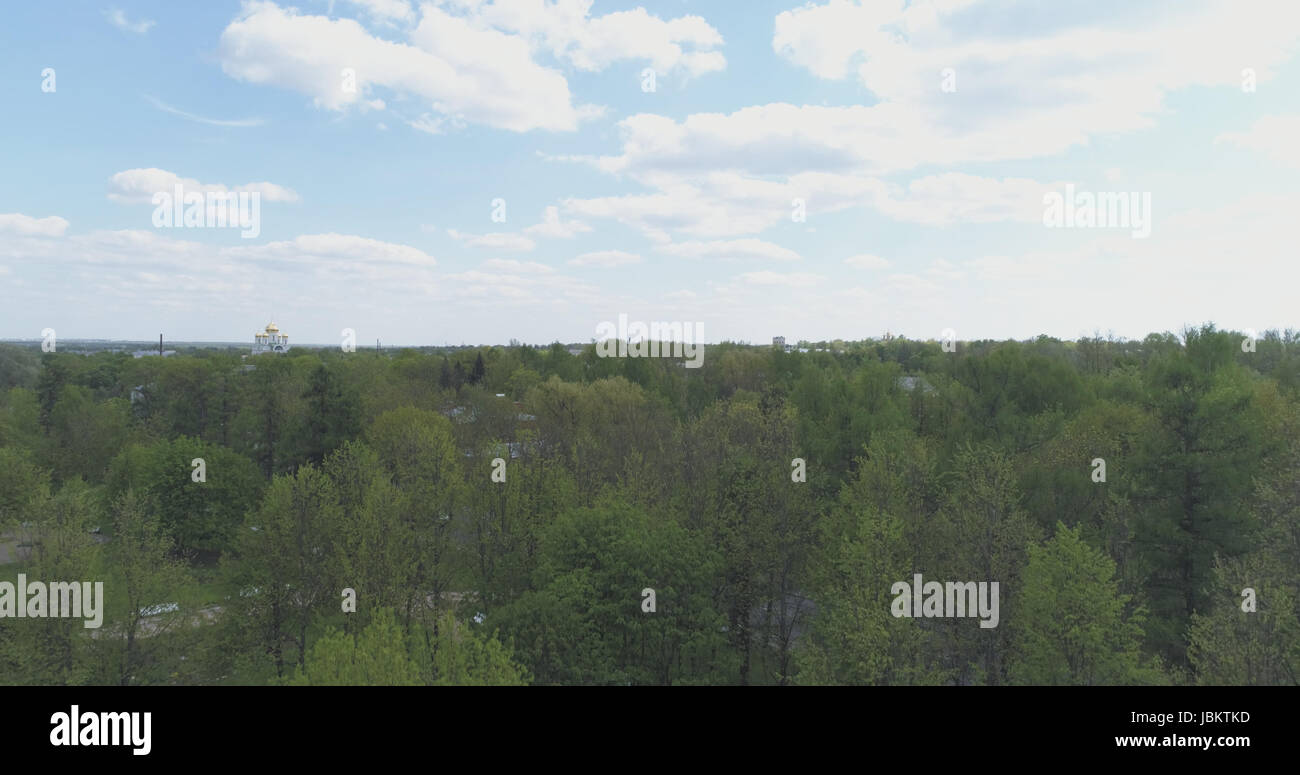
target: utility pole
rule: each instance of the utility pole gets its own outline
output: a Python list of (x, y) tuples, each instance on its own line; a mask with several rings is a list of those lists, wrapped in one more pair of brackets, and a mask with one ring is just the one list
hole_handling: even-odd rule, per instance
[(163, 353), (163, 335), (164, 334), (160, 333), (159, 340), (159, 356), (162, 357)]

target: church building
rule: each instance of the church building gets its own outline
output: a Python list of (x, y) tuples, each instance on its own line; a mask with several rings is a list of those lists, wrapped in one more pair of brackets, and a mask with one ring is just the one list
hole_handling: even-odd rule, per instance
[(287, 335), (281, 333), (275, 323), (271, 322), (266, 326), (264, 331), (255, 334), (252, 355), (267, 353), (282, 353), (288, 351), (290, 347)]

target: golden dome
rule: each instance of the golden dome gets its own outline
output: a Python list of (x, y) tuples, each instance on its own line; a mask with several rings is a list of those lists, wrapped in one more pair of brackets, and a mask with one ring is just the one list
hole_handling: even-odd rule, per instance
[(268, 333), (275, 333), (279, 331), (279, 330), (275, 323), (271, 321), (266, 327), (265, 331)]

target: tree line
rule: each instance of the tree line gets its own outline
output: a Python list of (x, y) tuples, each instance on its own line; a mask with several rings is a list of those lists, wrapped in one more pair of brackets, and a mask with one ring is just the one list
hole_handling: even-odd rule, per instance
[[(106, 581), (105, 626), (93, 632), (72, 619), (0, 619), (0, 682), (15, 684), (305, 683), (480, 684), (1300, 684), (1300, 334), (1270, 331), (1257, 340), (1208, 325), (1134, 341), (1103, 339), (960, 342), (952, 353), (938, 343), (901, 339), (823, 342), (799, 351), (731, 343), (709, 346), (701, 369), (672, 358), (599, 358), (591, 345), (575, 356), (562, 345), (375, 352), (301, 349), (253, 358), (233, 350), (193, 348), (167, 358), (0, 347), (0, 546), (11, 550), (0, 577)], [(895, 618), (890, 586), (920, 573), (934, 579), (999, 581), (1000, 624), (985, 630), (974, 619)]]

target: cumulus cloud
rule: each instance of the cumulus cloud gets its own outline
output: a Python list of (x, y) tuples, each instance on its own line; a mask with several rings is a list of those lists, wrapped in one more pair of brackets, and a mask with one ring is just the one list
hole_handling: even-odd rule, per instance
[[(454, 308), (456, 294), (432, 256), (409, 246), (358, 235), (311, 234), (261, 245), (221, 246), (182, 230), (160, 232), (140, 231), (99, 231), (56, 238), (0, 238), (0, 264), (12, 267), (14, 276), (0, 287), (0, 303), (15, 321), (35, 321), (36, 331), (48, 324), (66, 337), (155, 338), (163, 330), (169, 340), (215, 340), (251, 343), (253, 332), (274, 317), (297, 344), (312, 342), (337, 345), (341, 328), (354, 328), (360, 340), (421, 343), (447, 330), (451, 322), (476, 310), (469, 302)], [(26, 324), (13, 335), (23, 335)]]
[(305, 14), (266, 0), (248, 0), (221, 36), (219, 55), (224, 72), (237, 80), (292, 89), (311, 97), (317, 106), (338, 112), (359, 104), (383, 109), (384, 102), (370, 97), (380, 90), (422, 102), (429, 109), (407, 123), (419, 131), (436, 134), (470, 122), (521, 132), (533, 130), (572, 131), (583, 121), (603, 116), (603, 106), (573, 104), (566, 77), (558, 70), (537, 61), (543, 54), (582, 71), (601, 71), (620, 61), (642, 61), (667, 74), (680, 73), (687, 78), (725, 69), (721, 35), (702, 18), (693, 14), (665, 20), (640, 8), (591, 16), (591, 0), (560, 0), (550, 3), (533, 0), (452, 0), (415, 6), (405, 0), (349, 0), (349, 4), (394, 37), (381, 37), (353, 19)]
[(410, 22), (414, 20), (416, 15), (413, 5), (406, 0), (347, 0), (348, 4), (361, 8), (374, 20), (387, 23)]
[(106, 17), (112, 25), (121, 30), (137, 34), (146, 34), (155, 24), (154, 20), (141, 19), (138, 21), (132, 22), (121, 9), (113, 8), (104, 12)]
[[(1093, 7), (1025, 19), (1020, 4), (971, 0), (929, 0), (864, 3), (832, 0), (779, 13), (771, 42), (776, 53), (821, 78), (845, 80), (853, 76), (876, 96), (870, 105), (802, 105), (778, 102), (676, 117), (641, 112), (619, 121), (620, 146), (614, 154), (549, 157), (588, 165), (646, 189), (621, 196), (566, 199), (566, 210), (591, 217), (614, 219), (664, 243), (679, 235), (719, 237), (755, 234), (789, 217), (792, 198), (805, 200), (809, 214), (867, 206), (895, 220), (932, 225), (966, 222), (1028, 222), (1040, 217), (1045, 184), (1022, 178), (993, 178), (943, 170), (964, 165), (1048, 158), (1106, 137), (1153, 127), (1171, 93), (1193, 87), (1240, 88), (1243, 67), (1249, 63), (1263, 83), (1274, 77), (1300, 41), (1300, 6), (1288, 0), (1266, 0), (1249, 14), (1229, 0), (1180, 5), (1129, 4), (1121, 10)], [(1287, 122), (1262, 123), (1250, 136), (1224, 137), (1288, 159)], [(952, 69), (955, 90), (944, 88), (944, 70)], [(897, 180), (924, 168), (919, 180)]]
[[(879, 145), (867, 137), (869, 122), (854, 126), (855, 116), (866, 119), (869, 109), (771, 105), (749, 108), (730, 115), (696, 114), (679, 123), (662, 117), (641, 114), (620, 122), (624, 152), (621, 156), (573, 159), (647, 185), (653, 192), (564, 200), (565, 210), (579, 215), (617, 220), (665, 243), (678, 233), (699, 237), (720, 237), (756, 234), (783, 221), (789, 222), (797, 199), (807, 214), (870, 206), (894, 220), (939, 225), (957, 222), (1028, 221), (1041, 219), (1042, 195), (1054, 185), (1021, 178), (993, 179), (962, 173), (931, 174), (902, 185), (884, 180), (886, 169), (871, 160)], [(895, 165), (905, 156), (902, 151), (888, 162)], [(906, 142), (899, 133), (890, 142)]]
[(465, 9), (471, 19), (481, 24), (516, 33), (581, 70), (600, 71), (617, 62), (627, 60), (643, 61), (660, 71), (680, 70), (691, 76), (723, 70), (726, 64), (725, 57), (715, 49), (724, 43), (721, 34), (702, 17), (691, 15), (664, 20), (640, 7), (594, 17), (590, 15), (592, 0), (557, 0), (553, 3), (543, 3), (532, 0), (456, 0), (453, 4)]
[[(405, 42), (377, 37), (355, 20), (303, 14), (271, 2), (249, 1), (221, 35), (219, 55), (224, 73), (238, 80), (293, 89), (312, 97), (317, 106), (335, 111), (373, 102), (373, 93), (382, 90), (421, 101), (440, 116), (521, 132), (536, 129), (571, 131), (592, 111), (573, 106), (567, 81), (559, 71), (536, 63), (528, 41), (431, 4), (422, 5), (420, 22), (404, 32)], [(426, 131), (442, 127), (431, 117), (416, 121)]]
[(54, 237), (62, 236), (66, 231), (69, 225), (69, 221), (57, 216), (38, 218), (16, 213), (10, 214), (0, 214), (0, 233), (16, 234), (21, 236)]
[[(1132, 3), (1117, 6), (1092, 5), (1067, 13), (1026, 15), (1022, 4), (983, 0), (920, 0), (911, 3), (831, 1), (788, 10), (776, 16), (772, 44), (778, 55), (824, 79), (842, 79), (853, 75), (881, 101), (871, 110), (925, 118), (948, 135), (947, 142), (964, 155), (995, 154), (1008, 159), (1057, 152), (1097, 135), (1150, 127), (1169, 93), (1192, 86), (1239, 87), (1243, 67), (1250, 66), (1266, 81), (1289, 56), (1300, 35), (1300, 7), (1288, 0), (1261, 0), (1246, 14), (1234, 0), (1208, 0), (1196, 4)], [(951, 70), (955, 88), (941, 88), (943, 71)], [(934, 139), (931, 134), (915, 138), (919, 144)]]
[(138, 168), (119, 172), (110, 177), (108, 198), (112, 201), (123, 204), (150, 204), (154, 195), (162, 191), (171, 195), (178, 184), (187, 192), (220, 193), (233, 192), (258, 192), (263, 202), (297, 202), (300, 196), (292, 189), (268, 182), (255, 182), (231, 187), (218, 183), (202, 183), (195, 179), (181, 177), (173, 172), (156, 168)]
[(555, 272), (554, 268), (538, 262), (523, 262), (511, 259), (489, 259), (481, 264), (482, 269), (493, 271), (515, 273), (548, 274)]
[(568, 265), (579, 266), (614, 267), (640, 263), (642, 259), (640, 255), (619, 250), (602, 250), (582, 254), (568, 261)]
[(766, 270), (740, 274), (740, 279), (747, 283), (755, 285), (768, 285), (798, 287), (808, 287), (818, 284), (823, 278), (815, 273), (779, 273)]
[(542, 221), (525, 229), (524, 233), (541, 237), (570, 239), (580, 233), (591, 232), (591, 226), (575, 220), (562, 220), (559, 212), (559, 208), (555, 206), (546, 206)]
[(419, 267), (432, 267), (437, 263), (433, 257), (413, 247), (352, 235), (328, 233), (300, 236), (288, 241), (279, 241), (256, 246), (227, 248), (226, 255), (252, 259), (261, 264), (272, 262), (320, 264), (332, 262), (345, 269), (351, 264), (398, 264)]
[(474, 234), (452, 229), (447, 229), (448, 235), (470, 247), (515, 251), (523, 252), (532, 250), (536, 244), (532, 239), (517, 234), (505, 233)]
[(427, 134), (436, 135), (443, 134), (446, 129), (454, 123), (454, 122), (443, 117), (436, 117), (426, 113), (413, 119), (405, 120), (407, 125), (416, 130)]
[(498, 302), (514, 305), (537, 305), (574, 302), (593, 303), (602, 298), (598, 288), (569, 276), (563, 275), (544, 265), (528, 262), (492, 260), (484, 262), (478, 269), (452, 274), (446, 277), (449, 295), (453, 298), (474, 301)]
[(668, 243), (676, 233), (697, 237), (727, 237), (757, 233), (779, 222), (791, 220), (793, 199), (803, 199), (810, 211), (831, 212), (862, 203), (864, 195), (880, 185), (867, 179), (827, 173), (802, 173), (779, 182), (728, 172), (711, 172), (702, 175), (686, 177), (660, 176), (650, 178), (658, 192), (587, 198), (568, 198), (562, 203), (566, 211), (587, 217), (612, 219), (641, 231), (655, 241)]
[[(159, 270), (165, 275), (202, 277), (204, 273), (224, 268), (264, 277), (267, 272), (288, 271), (306, 282), (324, 269), (345, 273), (364, 273), (379, 268), (398, 277), (412, 270), (433, 268), (437, 262), (433, 257), (413, 247), (359, 236), (333, 233), (302, 235), (293, 239), (256, 245), (219, 246), (175, 237), (165, 232), (142, 230), (98, 230), (82, 235), (70, 235), (61, 240), (21, 240), (6, 247), (12, 257), (41, 258), (67, 268), (112, 266), (135, 270)], [(103, 276), (102, 267), (94, 276)], [(5, 216), (0, 216), (1, 229)]]
[[(782, 114), (793, 121), (792, 106), (764, 106), (749, 120), (733, 125), (736, 116), (690, 116), (681, 124), (659, 117), (636, 116), (622, 122), (624, 154), (618, 157), (588, 158), (578, 160), (617, 175), (627, 176), (657, 191), (591, 198), (569, 198), (562, 203), (568, 212), (595, 218), (609, 218), (640, 230), (655, 241), (669, 242), (675, 233), (699, 237), (722, 237), (756, 234), (779, 223), (791, 221), (796, 200), (808, 214), (829, 213), (856, 207), (871, 207), (892, 220), (938, 226), (956, 223), (1033, 222), (1041, 220), (1044, 193), (1061, 189), (1064, 183), (1009, 177), (1002, 179), (955, 172), (926, 175), (902, 184), (887, 181), (868, 159), (869, 141), (834, 137), (833, 122), (808, 124), (811, 135), (827, 135), (819, 150), (813, 141), (801, 146), (763, 117)], [(855, 111), (849, 108), (812, 108), (813, 113)], [(785, 125), (797, 135), (798, 120)]]
[(662, 245), (658, 250), (672, 255), (693, 258), (713, 258), (743, 260), (766, 260), (789, 261), (799, 260), (800, 256), (797, 252), (763, 240), (752, 238), (731, 240), (692, 241)]
[(960, 173), (945, 173), (912, 180), (904, 190), (898, 187), (882, 187), (874, 192), (874, 205), (882, 213), (896, 220), (931, 225), (945, 225), (958, 222), (979, 223), (1008, 221), (1029, 223), (1042, 221), (1044, 194), (1061, 190), (1065, 183), (1042, 183), (1034, 180), (1017, 178), (995, 179)]

